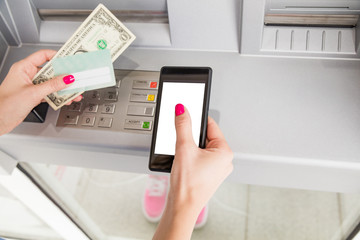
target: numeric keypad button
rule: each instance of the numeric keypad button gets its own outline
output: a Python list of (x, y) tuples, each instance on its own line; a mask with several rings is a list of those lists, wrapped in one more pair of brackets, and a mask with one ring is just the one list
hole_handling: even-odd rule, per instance
[(77, 115), (72, 115), (66, 114), (68, 115), (65, 115), (64, 125), (77, 125), (79, 118), (79, 116)]
[(92, 126), (90, 127), (94, 126), (95, 122), (95, 116), (84, 116), (82, 119), (81, 125), (84, 126)]
[(101, 95), (100, 91), (91, 91), (88, 96), (91, 100), (99, 100), (101, 99)]
[(68, 111), (76, 112), (80, 112), (81, 111), (82, 103), (83, 102), (72, 102), (71, 105), (68, 106)]
[(112, 123), (113, 119), (108, 117), (100, 117), (99, 124), (98, 122), (98, 127), (106, 128), (110, 128), (112, 125)]
[(84, 111), (84, 112), (89, 113), (96, 113), (98, 110), (98, 104), (88, 103), (85, 108)]
[(101, 113), (109, 114), (113, 114), (115, 111), (115, 104), (106, 104), (104, 105), (103, 105)]
[(109, 91), (105, 93), (105, 98), (103, 98), (107, 101), (117, 101), (118, 97), (118, 91)]

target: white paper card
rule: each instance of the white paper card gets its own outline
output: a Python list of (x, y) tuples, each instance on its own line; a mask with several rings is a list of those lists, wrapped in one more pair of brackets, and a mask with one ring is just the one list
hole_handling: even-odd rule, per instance
[(75, 80), (70, 86), (63, 90), (58, 92), (59, 94), (63, 94), (71, 92), (79, 92), (97, 89), (112, 83), (113, 81), (109, 67), (103, 67), (74, 73), (70, 74), (73, 75), (75, 79)]

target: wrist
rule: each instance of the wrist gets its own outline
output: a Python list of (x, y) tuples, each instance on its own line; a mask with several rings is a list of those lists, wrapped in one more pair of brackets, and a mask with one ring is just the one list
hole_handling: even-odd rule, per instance
[(183, 211), (184, 209), (188, 209), (191, 211), (197, 216), (205, 205), (206, 203), (202, 195), (198, 193), (200, 192), (197, 190), (193, 188), (195, 187), (189, 187), (183, 188), (178, 186), (174, 188), (171, 187), (168, 196), (167, 202), (169, 206), (170, 207), (174, 210), (178, 210)]
[(185, 205), (181, 206), (168, 201), (165, 208), (160, 222), (154, 235), (153, 240), (171, 239), (172, 240), (182, 240), (191, 239), (191, 237), (195, 224), (197, 218), (197, 214), (195, 214), (191, 207)]
[(197, 219), (198, 215), (202, 208), (197, 206), (196, 201), (194, 201), (190, 198), (182, 198), (178, 196), (174, 195), (169, 192), (166, 206), (165, 211), (171, 212), (174, 217), (186, 217), (188, 221), (190, 221), (194, 220), (194, 224), (196, 220)]
[(200, 211), (191, 201), (179, 198), (175, 195), (170, 192), (169, 191), (167, 203), (162, 217), (155, 234), (152, 240), (164, 239), (181, 240), (190, 239), (198, 216)]

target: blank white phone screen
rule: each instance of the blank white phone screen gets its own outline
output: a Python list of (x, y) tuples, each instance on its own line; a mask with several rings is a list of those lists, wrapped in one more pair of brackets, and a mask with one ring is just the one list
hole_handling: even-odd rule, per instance
[(174, 119), (175, 121), (175, 106), (179, 103), (183, 104), (187, 109), (191, 116), (192, 128), (192, 133), (196, 144), (199, 145), (200, 132), (203, 106), (205, 83), (193, 83), (171, 82), (164, 82), (163, 84), (159, 116), (155, 148), (155, 154), (175, 155), (176, 133)]

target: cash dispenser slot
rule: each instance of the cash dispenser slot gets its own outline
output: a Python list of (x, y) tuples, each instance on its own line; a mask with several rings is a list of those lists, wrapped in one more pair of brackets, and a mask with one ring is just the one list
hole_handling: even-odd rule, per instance
[[(168, 16), (167, 12), (159, 10), (160, 11), (140, 10), (110, 10), (120, 21), (124, 22), (147, 23), (164, 23), (169, 24)], [(40, 19), (44, 21), (84, 21), (87, 16), (94, 10), (92, 9), (37, 9)]]
[[(0, 14), (0, 30), (5, 36), (7, 41), (12, 46), (18, 46), (22, 43), (37, 44), (62, 44), (67, 40), (93, 10), (98, 5), (91, 1), (82, 1), (82, 2), (67, 0), (55, 2), (51, 1), (29, 0), (24, 3), (19, 3), (22, 1), (8, 1), (7, 5), (1, 6), (0, 13), (4, 12), (12, 16), (4, 25), (8, 31), (2, 30), (1, 16), (8, 16), (5, 14)], [(131, 1), (113, 1), (107, 3), (108, 9), (130, 29), (137, 37), (132, 46), (161, 47), (171, 47), (169, 20), (166, 1), (160, 1), (141, 4)], [(11, 22), (17, 27), (13, 29), (6, 26), (11, 26)]]

